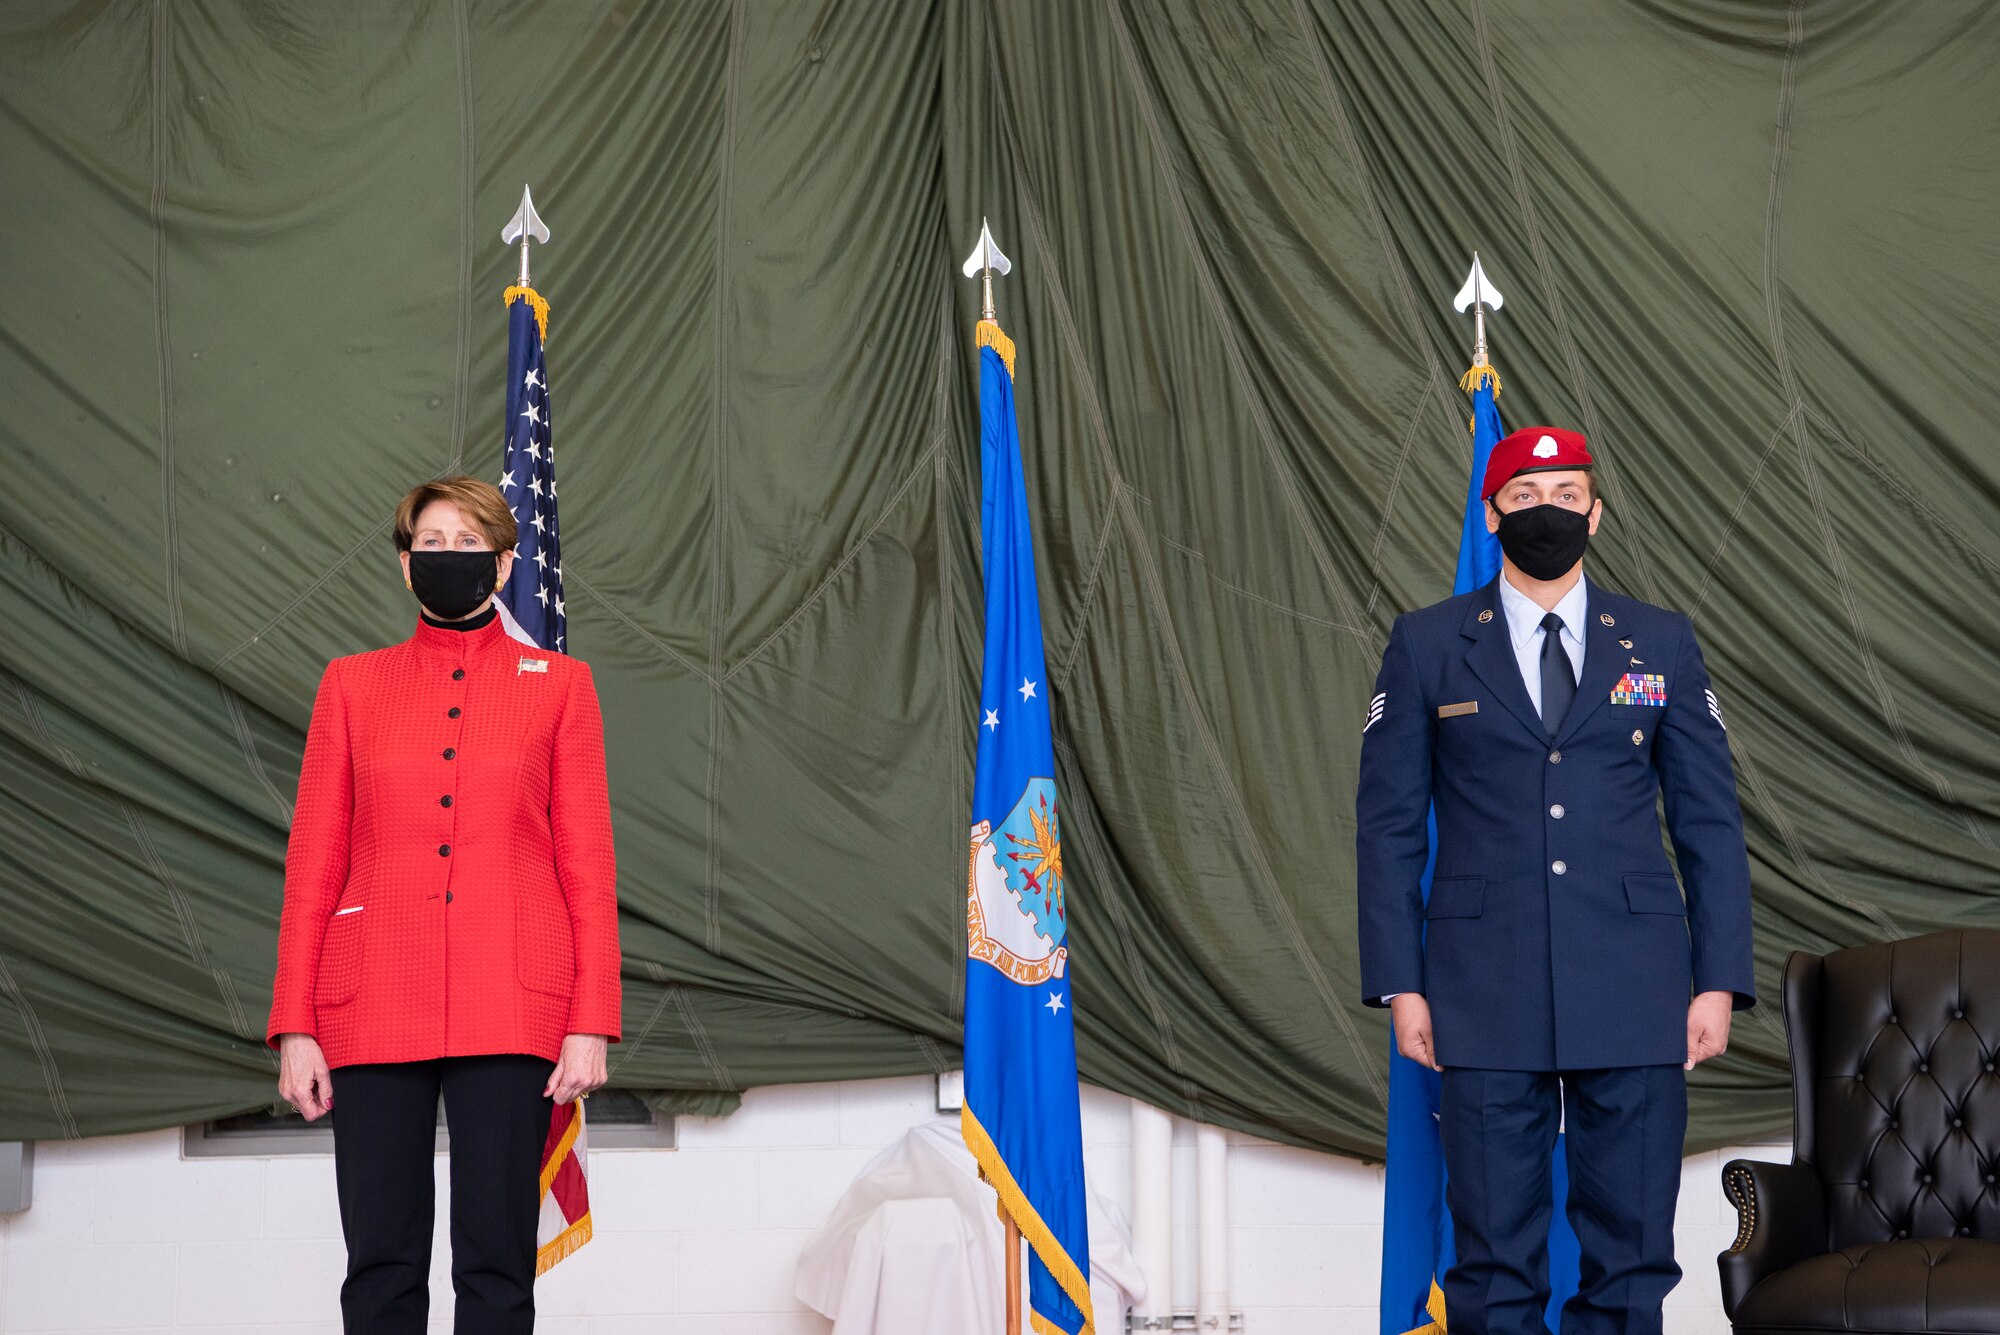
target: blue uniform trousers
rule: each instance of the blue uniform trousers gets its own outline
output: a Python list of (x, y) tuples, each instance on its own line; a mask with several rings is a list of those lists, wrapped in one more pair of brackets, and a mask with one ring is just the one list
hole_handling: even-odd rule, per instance
[(1687, 1113), (1685, 1073), (1679, 1064), (1562, 1071), (1493, 1070), (1447, 1066), (1442, 1076), (1440, 1127), (1447, 1170), (1447, 1200), (1455, 1231), (1456, 1261), (1442, 1282), (1451, 1335), (1546, 1335), (1545, 1310), (1550, 1300), (1547, 1240), (1552, 1205), (1551, 1158), (1562, 1121), (1569, 1179), (1568, 1214), (1581, 1248), (1580, 1289), (1562, 1310), (1561, 1335), (1660, 1335), (1663, 1300), (1682, 1275), (1674, 1257), (1673, 1231)]

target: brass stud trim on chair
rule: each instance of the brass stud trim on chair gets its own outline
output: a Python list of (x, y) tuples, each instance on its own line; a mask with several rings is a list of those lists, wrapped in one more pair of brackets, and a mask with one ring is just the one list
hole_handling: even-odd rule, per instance
[(1723, 1182), (1725, 1194), (1737, 1211), (1739, 1227), (1737, 1236), (1729, 1249), (1730, 1254), (1738, 1254), (1746, 1250), (1756, 1226), (1756, 1202), (1752, 1175), (1747, 1169), (1735, 1168), (1725, 1173)]

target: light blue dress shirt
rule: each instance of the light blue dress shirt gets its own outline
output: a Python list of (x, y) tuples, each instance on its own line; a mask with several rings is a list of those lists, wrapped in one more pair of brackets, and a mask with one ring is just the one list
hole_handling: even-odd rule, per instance
[[(1541, 625), (1545, 610), (1513, 586), (1503, 573), (1499, 578), (1499, 600), (1502, 613), (1506, 618), (1515, 657), (1530, 699), (1537, 714), (1541, 714), (1541, 680), (1540, 657), (1547, 633)], [(1587, 590), (1585, 577), (1579, 572), (1578, 581), (1552, 610), (1563, 620), (1562, 641), (1579, 685), (1582, 677), (1585, 649), (1584, 630), (1587, 611)]]

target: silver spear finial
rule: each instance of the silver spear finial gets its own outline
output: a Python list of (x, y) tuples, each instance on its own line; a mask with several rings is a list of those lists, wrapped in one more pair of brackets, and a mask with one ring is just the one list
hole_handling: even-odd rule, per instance
[(1484, 274), (1478, 255), (1475, 250), (1470, 274), (1454, 300), (1454, 308), (1462, 313), (1471, 305), (1475, 314), (1475, 343), (1473, 366), (1475, 371), (1489, 365), (1483, 320), (1484, 308), (1500, 309), (1503, 304), (1503, 296)]
[(536, 213), (528, 186), (524, 186), (522, 201), (514, 216), (501, 232), (503, 243), (511, 244), (518, 238), (520, 245), (519, 287), (530, 287), (530, 265), (529, 242), (531, 238), (545, 244), (550, 240), (550, 234), (546, 226)]
[(995, 273), (1005, 275), (1011, 271), (1011, 263), (994, 242), (986, 221), (982, 218), (982, 230), (974, 250), (963, 266), (965, 276), (981, 275), (983, 284), (982, 320), (996, 321), (996, 313), (993, 296), (992, 278)]

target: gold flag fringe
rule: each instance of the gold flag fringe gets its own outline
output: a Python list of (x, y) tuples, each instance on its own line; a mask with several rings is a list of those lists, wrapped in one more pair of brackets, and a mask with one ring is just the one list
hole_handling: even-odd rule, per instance
[(1426, 1304), (1426, 1314), (1431, 1318), (1428, 1322), (1405, 1333), (1405, 1335), (1447, 1335), (1446, 1310), (1444, 1296), (1435, 1279), (1433, 1279)]
[[(1468, 394), (1476, 392), (1481, 385), (1490, 382), (1496, 399), (1502, 392), (1501, 382), (1496, 369), (1489, 363), (1470, 368), (1461, 379), (1459, 383), (1462, 390)], [(1476, 423), (1470, 418), (1468, 422), (1468, 432), (1476, 432)]]
[[(1077, 1335), (1095, 1335), (1094, 1315), (1088, 1281), (1074, 1259), (1070, 1257), (1019, 1187), (1000, 1153), (968, 1105), (961, 1108), (961, 1135), (979, 1166), (981, 1177), (996, 1189), (1001, 1220), (1011, 1217), (1020, 1227), (1021, 1234), (1084, 1317)], [(1031, 1306), (1029, 1323), (1038, 1335), (1068, 1335)], [(981, 344), (995, 347), (1005, 360), (1012, 346)], [(981, 330), (990, 327), (1005, 342), (997, 327), (981, 321)]]
[(975, 340), (977, 346), (994, 348), (1007, 366), (1010, 379), (1015, 376), (1016, 345), (1000, 328), (997, 323), (981, 319), (976, 328)]
[(509, 305), (518, 297), (523, 297), (528, 301), (537, 321), (540, 336), (545, 344), (547, 340), (547, 326), (549, 315), (549, 303), (537, 292), (529, 287), (516, 285), (506, 288), (503, 297), (503, 307)]

